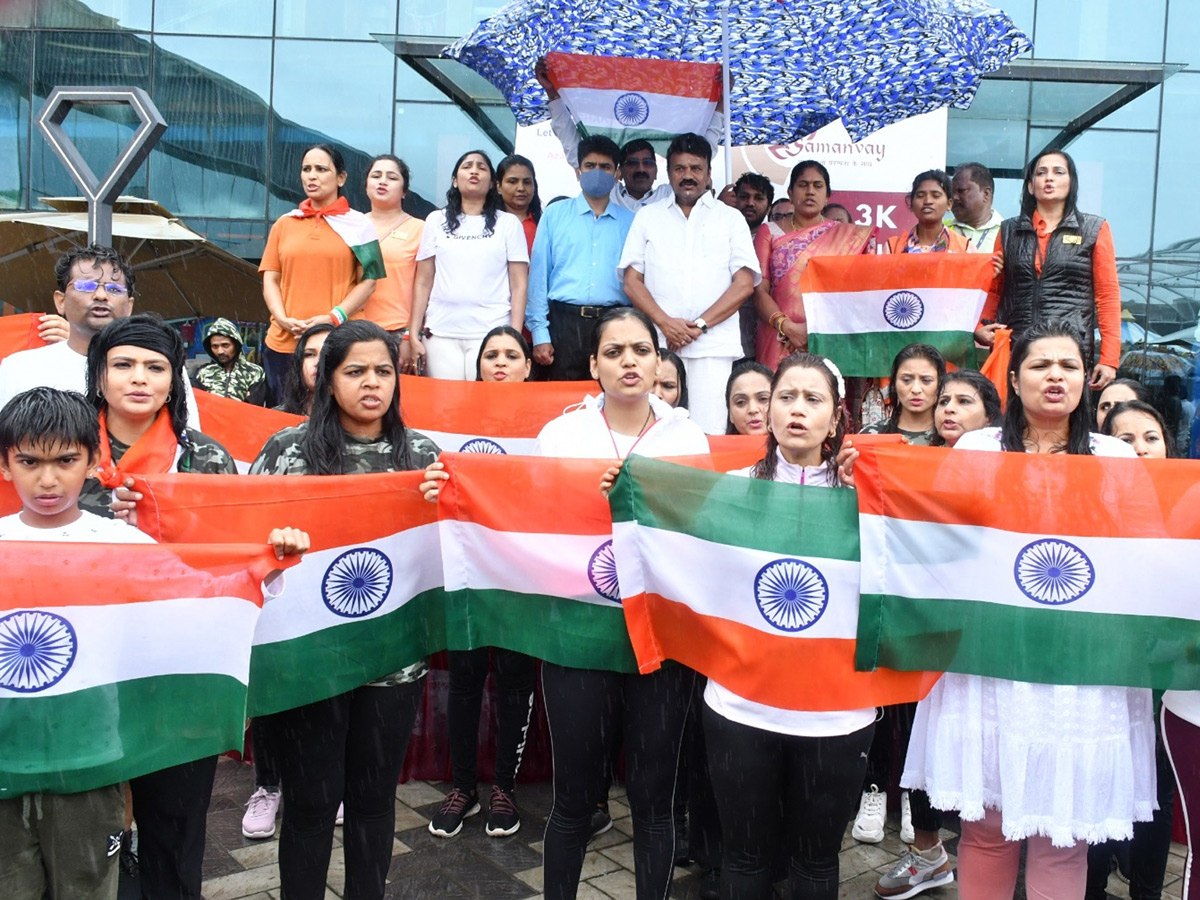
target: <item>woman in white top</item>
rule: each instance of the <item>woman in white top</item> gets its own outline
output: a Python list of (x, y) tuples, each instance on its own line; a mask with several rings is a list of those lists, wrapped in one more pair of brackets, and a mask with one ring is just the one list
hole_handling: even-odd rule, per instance
[[(1043, 900), (1084, 896), (1088, 842), (1130, 838), (1134, 821), (1149, 821), (1156, 802), (1151, 691), (1121, 687), (1036, 684), (947, 672), (918, 706), (901, 785), (925, 790), (935, 808), (958, 810), (963, 828), (958, 852), (959, 896), (965, 900), (1012, 900), (1023, 840), (1027, 843), (1026, 896)], [(1009, 370), (1012, 389), (1002, 428), (984, 428), (961, 436), (954, 449), (1133, 457), (1130, 446), (1114, 438), (1091, 433), (1086, 370), (1078, 337), (1068, 325), (1054, 322), (1031, 328), (1014, 344)]]
[(412, 350), (416, 358), (424, 358), (427, 372), (431, 377), (458, 380), (475, 380), (475, 363), (483, 337), (495, 326), (510, 325), (519, 332), (523, 328), (528, 278), (528, 249), (520, 220), (503, 210), (491, 161), (482, 151), (469, 151), (456, 162), (445, 209), (432, 212), (426, 220), (418, 252), (412, 316), (410, 321)]
[[(772, 851), (782, 837), (789, 857), (789, 896), (794, 900), (832, 900), (838, 896), (839, 852), (846, 827), (854, 813), (874, 730), (875, 708), (827, 712), (781, 710), (748, 700), (710, 679), (704, 692), (703, 727), (707, 744), (709, 769), (720, 817), (723, 847), (720, 896), (725, 900), (765, 900), (772, 896)], [(826, 487), (839, 486), (836, 458), (846, 432), (843, 379), (830, 361), (801, 351), (783, 359), (771, 383), (766, 457), (754, 466), (730, 474), (781, 482)]]

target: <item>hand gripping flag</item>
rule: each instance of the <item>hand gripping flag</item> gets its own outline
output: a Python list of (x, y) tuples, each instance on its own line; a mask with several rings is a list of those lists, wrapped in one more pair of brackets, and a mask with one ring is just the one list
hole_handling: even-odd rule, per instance
[(858, 636), (858, 664), (908, 669), (937, 669), (1038, 683), (1200, 689), (1200, 611), (1195, 602), (1195, 564), (1200, 537), (1200, 467), (1189, 461), (880, 447), (865, 448), (856, 466), (862, 541), (862, 607)]
[(797, 486), (707, 472), (658, 460), (630, 457), (611, 494), (615, 571), (632, 642), (641, 672), (655, 671), (665, 658), (683, 662), (745, 698), (777, 708), (797, 710), (843, 710), (912, 701), (923, 698), (938, 676), (932, 673), (854, 670), (855, 642), (859, 610), (859, 545), (856, 502), (852, 490)]
[(990, 255), (941, 253), (840, 257), (814, 257), (800, 278), (809, 333), (809, 350), (834, 360), (846, 376), (888, 377), (893, 359), (904, 346), (917, 342), (933, 345), (950, 362), (963, 368), (975, 368), (973, 335), (993, 277)]
[(272, 571), (292, 564), (277, 561), (261, 539), (253, 544), (131, 545), (0, 542), (0, 565), (6, 584), (0, 604), (0, 799), (37, 791), (74, 794), (242, 746), (252, 639), (262, 601), (260, 582)]
[(266, 603), (254, 636), (249, 703), (250, 715), (263, 715), (325, 699), (390, 674), (445, 647), (441, 559), (434, 505), (423, 500), (417, 489), (423, 475), (420, 471), (364, 475), (296, 477), (292, 476), (169, 475), (151, 477), (136, 487), (145, 494), (138, 511), (138, 527), (163, 541), (237, 540), (263, 542), (272, 528), (287, 525), (308, 531), (313, 548), (289, 575), (284, 593)]

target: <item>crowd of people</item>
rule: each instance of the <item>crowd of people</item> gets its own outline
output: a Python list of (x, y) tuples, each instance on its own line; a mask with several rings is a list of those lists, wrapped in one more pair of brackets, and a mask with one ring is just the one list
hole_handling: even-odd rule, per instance
[[(449, 476), (432, 441), (404, 425), (398, 375), (517, 384), (533, 379), (595, 382), (600, 389), (541, 430), (539, 455), (613, 460), (598, 489), (607, 494), (625, 457), (708, 453), (707, 434), (761, 435), (762, 460), (731, 475), (839, 490), (853, 489), (856, 433), (900, 434), (907, 443), (983, 451), (1173, 457), (1175, 436), (1140, 384), (1117, 377), (1120, 307), (1110, 226), (1076, 208), (1079, 175), (1068, 153), (1050, 150), (1029, 161), (1016, 218), (994, 212), (992, 175), (977, 162), (916, 175), (908, 199), (915, 226), (885, 241), (835, 203), (829, 170), (813, 159), (794, 166), (783, 199), (755, 172), (717, 192), (711, 170), (712, 135), (682, 134), (670, 143), (662, 185), (652, 144), (580, 135), (547, 81), (543, 83), (582, 193), (542, 205), (530, 160), (468, 151), (454, 165), (445, 205), (422, 222), (403, 210), (411, 172), (399, 157), (381, 154), (362, 173), (371, 211), (353, 211), (342, 194), (349, 174), (336, 148), (318, 144), (303, 154), (303, 203), (272, 226), (260, 267), (270, 327), (260, 367), (248, 361), (235, 323), (216, 320), (203, 337), (211, 363), (194, 373), (197, 388), (305, 417), (267, 440), (249, 473), (302, 476), (423, 470), (422, 493), (434, 502)], [(771, 709), (677, 664), (644, 676), (555, 665), (496, 647), (449, 653), (448, 733), (454, 783), (428, 829), (446, 839), (483, 811), (475, 755), (484, 682), (494, 667), (499, 721), (485, 832), (499, 839), (521, 828), (515, 786), (539, 677), (552, 743), (554, 798), (544, 841), (546, 898), (575, 897), (588, 840), (611, 825), (605, 801), (623, 745), (638, 900), (667, 898), (675, 865), (694, 861), (703, 869), (702, 898), (765, 900), (782, 879), (794, 900), (838, 897), (838, 855), (847, 826), (860, 842), (882, 841), (891, 787), (907, 849), (874, 889), (879, 898), (907, 898), (955, 879), (940, 833), (945, 810), (959, 815), (958, 894), (967, 900), (1013, 897), (1023, 844), (1029, 898), (1100, 898), (1115, 854), (1131, 874), (1134, 898), (1156, 898), (1162, 890), (1176, 777), (1186, 806), (1200, 798), (1200, 702), (1193, 693), (1167, 692), (1158, 730), (1150, 691), (1120, 687), (1048, 686), (947, 673), (920, 704), (823, 712)], [(229, 452), (201, 431), (180, 337), (153, 314), (134, 313), (135, 273), (113, 250), (93, 245), (64, 253), (44, 336), (63, 339), (0, 361), (0, 469), (22, 498), (23, 512), (0, 520), (0, 539), (142, 542), (131, 475), (237, 472)], [(285, 900), (323, 897), (335, 826), (343, 825), (347, 898), (382, 898), (390, 862), (396, 786), (426, 681), (427, 661), (421, 660), (345, 694), (252, 721), (256, 784), (242, 826), (248, 839), (274, 836), (283, 802), (279, 870)], [(913, 343), (896, 355), (887, 384), (891, 403), (872, 413), (871, 386), (848, 384), (834, 360), (809, 353), (801, 276), (812, 257), (877, 253), (992, 253), (995, 277), (975, 338), (985, 353), (1000, 326), (1013, 331), (1007, 402), (979, 371), (949, 369), (936, 347)], [(143, 897), (199, 898), (205, 817), (216, 761), (211, 757), (133, 779), (129, 811), (122, 788), (0, 800), (0, 877), (12, 898), (115, 898), (120, 837), (137, 817)], [(304, 552), (310, 537), (283, 524), (268, 539), (282, 554)]]

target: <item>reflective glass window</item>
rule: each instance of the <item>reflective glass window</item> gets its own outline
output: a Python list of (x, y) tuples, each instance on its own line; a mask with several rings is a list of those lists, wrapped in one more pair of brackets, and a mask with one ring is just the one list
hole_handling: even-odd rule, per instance
[(401, 0), (399, 33), (404, 34), (439, 36), (464, 35), (481, 20), (499, 11), (506, 4), (503, 0), (416, 0)]
[(33, 24), (35, 0), (8, 0), (0, 4), (0, 26), (9, 27), (27, 27)]
[[(33, 107), (40, 110), (50, 90), (57, 85), (120, 85), (149, 89), (149, 42), (143, 37), (127, 32), (45, 31), (36, 34)], [(101, 106), (76, 105), (63, 123), (63, 127), (98, 178), (103, 177), (138, 127), (137, 117), (127, 105)], [(30, 176), (33, 199), (42, 196), (80, 195), (80, 191), (38, 130), (34, 128)], [(142, 165), (125, 192), (145, 197), (147, 167)]]
[(958, 117), (952, 113), (948, 119), (947, 138), (947, 164), (954, 166), (966, 161), (977, 161), (993, 169), (1006, 169), (1019, 170), (1024, 166), (1026, 151), (1026, 124), (1023, 120)]
[(347, 192), (352, 205), (365, 206), (363, 183), (367, 163), (376, 153), (390, 150), (392, 130), (394, 54), (376, 42), (352, 42), (277, 40), (275, 53), (273, 138), (271, 144), (271, 194), (283, 201), (284, 212), (303, 198), (299, 183), (299, 172), (304, 150), (315, 143), (331, 142), (343, 153), (348, 171)]
[(45, 27), (92, 29), (111, 29), (116, 27), (149, 32), (151, 26), (152, 0), (63, 0), (38, 0), (36, 21), (38, 25)]
[(1168, 80), (1164, 86), (1164, 93), (1154, 246), (1158, 253), (1184, 240), (1195, 240), (1200, 234), (1196, 212), (1197, 194), (1196, 190), (1197, 174), (1196, 148), (1200, 141), (1200, 74), (1181, 73)]
[(247, 2), (243, 0), (206, 0), (200, 3), (193, 0), (155, 0), (154, 29), (156, 33), (174, 33), (249, 36), (271, 36), (274, 14), (273, 4), (269, 2)]
[(266, 178), (270, 84), (270, 41), (266, 39), (156, 36), (153, 98), (170, 126), (151, 159), (150, 186), (153, 198), (180, 216), (263, 217), (266, 213)]
[(26, 205), (24, 186), (28, 155), (30, 122), (29, 73), (31, 62), (32, 34), (27, 32), (0, 32), (0, 208), (19, 208)]
[[(276, 0), (276, 35), (283, 37), (334, 38), (362, 40), (369, 39), (372, 33), (392, 33), (396, 26), (397, 0), (371, 0), (367, 2), (352, 2), (332, 3), (327, 0)], [(450, 0), (441, 0), (448, 5)]]
[(1176, 0), (1170, 5), (1167, 34), (1166, 62), (1189, 63), (1193, 70), (1200, 68), (1200, 17), (1196, 13), (1196, 6), (1183, 0)]
[(396, 104), (395, 153), (405, 159), (410, 166), (413, 189), (437, 207), (444, 206), (446, 192), (450, 185), (454, 163), (461, 154), (473, 149), (483, 149), (495, 165), (504, 155), (479, 127), (457, 107), (451, 104)]
[(1166, 0), (1044, 0), (1038, 4), (1034, 38), (1037, 58), (1054, 59), (1153, 62), (1162, 62)]

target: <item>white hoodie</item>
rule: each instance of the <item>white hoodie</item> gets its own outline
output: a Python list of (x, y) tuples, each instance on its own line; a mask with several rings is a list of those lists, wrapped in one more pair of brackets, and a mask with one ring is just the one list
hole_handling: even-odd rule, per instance
[(581, 403), (550, 422), (539, 433), (534, 454), (538, 456), (572, 458), (625, 458), (634, 447), (639, 455), (654, 457), (706, 454), (710, 451), (707, 437), (697, 424), (691, 421), (686, 410), (672, 407), (653, 394), (647, 396), (656, 421), (640, 438), (613, 433), (603, 415), (604, 395), (586, 397)]

